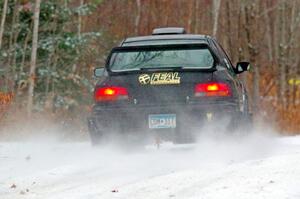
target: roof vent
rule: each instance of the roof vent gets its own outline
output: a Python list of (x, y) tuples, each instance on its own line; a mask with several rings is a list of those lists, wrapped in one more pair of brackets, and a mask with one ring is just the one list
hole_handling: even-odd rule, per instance
[(152, 33), (152, 35), (162, 35), (177, 34), (185, 34), (186, 32), (184, 28), (178, 27), (169, 27), (165, 28), (155, 28)]

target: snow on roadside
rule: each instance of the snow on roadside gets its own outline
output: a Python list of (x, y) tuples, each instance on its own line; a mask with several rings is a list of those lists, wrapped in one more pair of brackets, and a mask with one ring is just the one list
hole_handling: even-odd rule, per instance
[(217, 140), (208, 138), (202, 140), (195, 146), (180, 147), (171, 145), (164, 145), (159, 151), (152, 147), (135, 152), (125, 152), (115, 147), (107, 147), (93, 148), (87, 143), (49, 143), (45, 142), (35, 143), (0, 143), (0, 198), (7, 199), (29, 198), (46, 199), (59, 199), (70, 198), (74, 199), (113, 198), (206, 198), (270, 198), (275, 199), (287, 198), (296, 199), (300, 198), (300, 136), (278, 138), (255, 135), (244, 139), (236, 139), (222, 138)]
[(118, 187), (118, 193), (106, 193), (98, 198), (129, 198), (133, 199), (138, 198), (152, 199), (157, 198), (192, 198), (219, 199), (241, 198), (245, 199), (260, 198), (270, 198), (274, 199), (289, 198), (300, 198), (300, 154), (295, 155), (287, 155), (280, 157), (274, 157), (265, 159), (248, 161), (241, 163), (229, 165), (217, 170), (190, 170), (144, 180), (133, 184)]

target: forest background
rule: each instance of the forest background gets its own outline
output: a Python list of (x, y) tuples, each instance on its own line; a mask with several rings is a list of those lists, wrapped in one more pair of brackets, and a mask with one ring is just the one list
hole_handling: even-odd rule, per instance
[(106, 57), (110, 49), (118, 44), (125, 37), (151, 34), (153, 28), (170, 26), (183, 27), (190, 33), (211, 35), (217, 38), (231, 58), (233, 63), (240, 61), (251, 61), (252, 71), (239, 76), (246, 84), (251, 100), (251, 106), (257, 121), (270, 124), (284, 134), (296, 134), (300, 132), (300, 0), (294, 0), (51, 0), (47, 1), (39, 0), (0, 0), (0, 132), (0, 136), (6, 136), (11, 133), (11, 129), (18, 127), (18, 137), (26, 134), (25, 127), (48, 128), (45, 122), (57, 125), (64, 130), (63, 136), (68, 137), (70, 133), (80, 137), (86, 135), (86, 118), (92, 106), (93, 87), (97, 79), (93, 75), (94, 68), (104, 66)]

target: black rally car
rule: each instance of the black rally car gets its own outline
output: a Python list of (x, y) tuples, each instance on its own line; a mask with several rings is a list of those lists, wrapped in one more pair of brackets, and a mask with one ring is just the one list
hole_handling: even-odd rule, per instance
[(141, 138), (158, 137), (171, 140), (178, 143), (193, 141), (195, 137), (193, 127), (200, 131), (208, 122), (212, 125), (220, 125), (222, 129), (232, 130), (250, 118), (247, 93), (241, 81), (237, 78), (237, 74), (249, 70), (250, 66), (248, 62), (240, 62), (234, 67), (229, 58), (217, 41), (210, 36), (186, 34), (184, 28), (160, 28), (154, 29), (152, 35), (124, 39), (119, 46), (112, 49), (107, 59), (105, 67), (95, 69), (95, 76), (100, 78), (94, 90), (94, 104), (91, 115), (88, 119), (88, 125), (92, 143), (96, 144), (105, 138), (115, 134), (126, 136), (132, 135)]

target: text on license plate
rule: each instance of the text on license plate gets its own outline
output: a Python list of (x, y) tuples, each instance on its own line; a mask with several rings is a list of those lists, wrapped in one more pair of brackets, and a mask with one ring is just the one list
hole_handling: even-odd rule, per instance
[(149, 128), (152, 129), (172, 128), (176, 128), (176, 114), (152, 114), (148, 116), (149, 120)]

